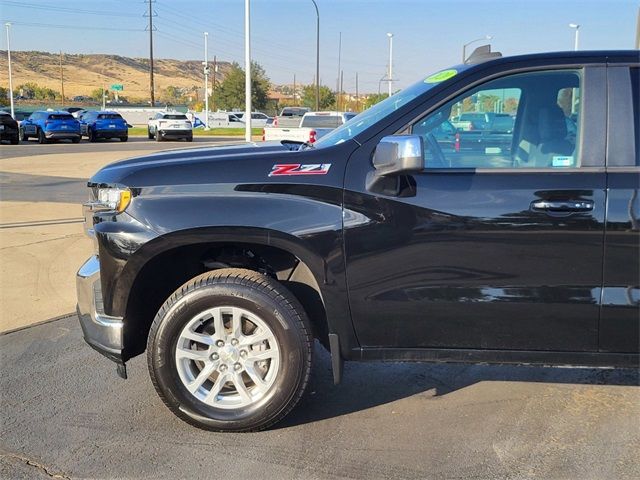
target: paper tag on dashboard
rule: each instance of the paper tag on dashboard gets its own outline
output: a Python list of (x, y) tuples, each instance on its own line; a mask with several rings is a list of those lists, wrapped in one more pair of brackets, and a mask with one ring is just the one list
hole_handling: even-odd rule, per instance
[(554, 156), (552, 159), (552, 166), (555, 167), (571, 167), (573, 164), (573, 156)]

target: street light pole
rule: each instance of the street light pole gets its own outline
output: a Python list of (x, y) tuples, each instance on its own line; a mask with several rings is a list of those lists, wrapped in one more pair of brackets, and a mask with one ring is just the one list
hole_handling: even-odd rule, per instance
[(388, 78), (388, 96), (390, 97), (392, 94), (392, 88), (393, 76), (392, 72), (393, 60), (393, 33), (387, 33), (389, 40), (389, 55)]
[(245, 142), (251, 142), (251, 113), (252, 109), (251, 86), (251, 66), (250, 43), (250, 0), (245, 0), (245, 25), (244, 23), (245, 31), (245, 113), (244, 117), (245, 125)]
[(316, 103), (316, 111), (320, 111), (320, 86), (319, 63), (320, 49), (319, 44), (320, 34), (319, 36), (320, 24), (320, 20), (318, 7), (315, 0), (311, 0), (315, 8), (317, 17), (316, 32)]
[(485, 35), (484, 37), (478, 38), (467, 43), (463, 45), (462, 56), (462, 61), (463, 65), (466, 59), (466, 47), (476, 42), (484, 40), (491, 40), (493, 37), (490, 35)]
[(14, 107), (14, 99), (12, 81), (12, 69), (10, 49), (10, 32), (11, 22), (4, 23), (6, 27), (7, 45), (8, 69), (9, 85), (10, 107), (10, 111), (12, 118), (15, 118)]
[(209, 104), (208, 81), (209, 68), (208, 63), (208, 32), (204, 32), (204, 63), (203, 61), (204, 69), (204, 85), (205, 107), (205, 130), (209, 130)]
[(579, 31), (580, 25), (575, 23), (571, 23), (570, 22), (569, 27), (574, 29), (575, 30), (574, 39), (574, 51), (577, 51), (579, 48)]

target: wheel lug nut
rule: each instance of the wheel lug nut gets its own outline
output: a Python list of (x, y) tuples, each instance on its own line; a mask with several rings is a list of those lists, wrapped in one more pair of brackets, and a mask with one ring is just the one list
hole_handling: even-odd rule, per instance
[(220, 340), (216, 341), (216, 346), (221, 347), (225, 346), (224, 345), (224, 341), (223, 340)]
[(220, 365), (219, 369), (222, 373), (223, 372), (227, 370), (227, 366), (226, 364), (221, 364), (223, 365)]
[(241, 370), (242, 367), (240, 363), (235, 363), (234, 365), (234, 369), (237, 371)]
[(240, 356), (244, 358), (245, 357), (247, 356), (247, 352), (246, 350), (242, 350), (240, 353)]
[(235, 339), (235, 338), (231, 340), (231, 345), (235, 346), (239, 343), (237, 339)]
[(213, 353), (210, 358), (211, 358), (211, 360), (215, 361), (219, 359), (219, 355), (217, 353)]

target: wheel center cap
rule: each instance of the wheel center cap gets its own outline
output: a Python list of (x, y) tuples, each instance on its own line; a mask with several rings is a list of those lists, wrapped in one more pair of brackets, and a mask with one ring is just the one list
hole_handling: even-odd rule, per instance
[(237, 362), (239, 358), (239, 350), (234, 347), (230, 345), (227, 345), (220, 349), (219, 353), (220, 359), (224, 362)]

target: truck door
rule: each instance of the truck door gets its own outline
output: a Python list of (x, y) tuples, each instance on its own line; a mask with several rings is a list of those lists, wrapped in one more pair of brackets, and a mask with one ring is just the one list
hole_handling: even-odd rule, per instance
[[(368, 216), (368, 221), (345, 225), (346, 269), (352, 315), (359, 340), (364, 347), (502, 349), (533, 351), (597, 351), (602, 272), (606, 177), (604, 170), (606, 111), (605, 67), (567, 68), (510, 73), (467, 89), (442, 105), (427, 107), (423, 114), (412, 118), (400, 132), (421, 135), (425, 145), (425, 171), (391, 180), (387, 188), (373, 189), (362, 179), (372, 175), (371, 156), (377, 143), (365, 143), (351, 158), (346, 175), (345, 211)], [(476, 135), (473, 148), (463, 149), (465, 131), (459, 129), (457, 142), (441, 141), (435, 133), (446, 122), (453, 124), (466, 111), (510, 115), (514, 128), (484, 135), (485, 145)]]
[(602, 305), (600, 325), (600, 350), (604, 352), (635, 353), (640, 351), (640, 150), (640, 68), (637, 64), (631, 67), (614, 65), (608, 68), (609, 96), (608, 107), (609, 137), (607, 143), (607, 176), (608, 198), (607, 202)]

